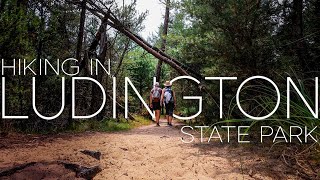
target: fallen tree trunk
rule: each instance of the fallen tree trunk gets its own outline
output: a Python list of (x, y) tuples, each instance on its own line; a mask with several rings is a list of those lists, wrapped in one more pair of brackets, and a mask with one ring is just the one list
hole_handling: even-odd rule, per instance
[[(204, 77), (200, 74), (196, 72), (191, 68), (176, 60), (165, 53), (161, 50), (153, 46), (144, 40), (144, 39), (137, 35), (132, 32), (121, 23), (111, 11), (111, 10), (105, 7), (103, 8), (99, 7), (94, 1), (89, 0), (88, 2), (87, 9), (89, 11), (94, 15), (101, 19), (102, 22), (105, 22), (113, 28), (117, 30), (139, 45), (141, 47), (156, 58), (164, 62), (169, 65), (179, 73), (180, 75), (191, 76), (191, 75), (201, 80), (204, 80)], [(68, 1), (70, 2), (79, 5), (80, 1)], [(107, 9), (107, 11), (104, 10)], [(99, 35), (99, 33), (96, 34)]]
[(145, 50), (151, 54), (158, 59), (166, 63), (176, 70), (177, 70), (179, 74), (189, 76), (189, 73), (177, 64), (170, 59), (164, 56), (162, 56), (159, 52), (152, 48), (151, 48), (146, 44), (129, 31), (123, 28), (121, 28), (112, 22), (110, 21), (109, 20), (107, 24), (116, 29), (125, 35), (136, 43)]
[[(110, 8), (109, 8), (104, 5), (104, 8), (99, 7), (94, 1), (90, 0), (88, 0), (87, 10), (91, 12), (94, 15), (101, 19), (102, 23), (106, 23), (126, 36), (156, 58), (171, 66), (174, 69), (181, 75), (186, 76), (192, 76), (203, 82), (204, 82), (205, 78), (199, 73), (195, 71), (191, 68), (171, 57), (159, 49), (153, 46), (144, 40), (144, 39), (137, 35), (132, 32), (121, 23), (111, 11)], [(214, 101), (217, 106), (219, 104), (214, 100), (214, 96), (204, 85), (200, 85), (199, 87), (200, 91), (206, 92), (213, 100)], [(78, 4), (79, 6), (79, 1), (68, 1), (74, 4)]]

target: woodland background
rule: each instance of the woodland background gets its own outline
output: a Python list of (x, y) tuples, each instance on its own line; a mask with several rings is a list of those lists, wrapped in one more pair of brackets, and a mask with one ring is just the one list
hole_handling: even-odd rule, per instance
[[(205, 76), (229, 76), (238, 77), (238, 81), (224, 82), (224, 119), (219, 120), (219, 81), (206, 81), (201, 89), (187, 81), (179, 81), (173, 85), (178, 97), (177, 113), (186, 116), (194, 114), (198, 109), (196, 102), (181, 99), (185, 95), (202, 95), (204, 100), (203, 112), (194, 122), (198, 124), (212, 124), (222, 122), (252, 125), (268, 125), (288, 127), (290, 125), (307, 126), (310, 130), (319, 124), (319, 119), (313, 119), (311, 114), (298, 96), (292, 93), (291, 119), (286, 119), (286, 76), (292, 77), (307, 100), (314, 108), (314, 77), (319, 76), (320, 60), (320, 0), (171, 0), (163, 0), (162, 5), (167, 7), (159, 33), (144, 41), (138, 34), (144, 29), (143, 22), (149, 12), (139, 13), (136, 9), (136, 0), (127, 6), (110, 0), (103, 1), (79, 0), (0, 0), (0, 59), (5, 59), (5, 64), (11, 64), (13, 58), (24, 58), (31, 61), (35, 58), (53, 60), (73, 57), (80, 60), (81, 76), (89, 76), (87, 68), (89, 59), (96, 58), (103, 62), (111, 61), (111, 74), (117, 78), (118, 120), (112, 120), (112, 78), (102, 73), (98, 76), (90, 76), (102, 83), (108, 94), (107, 107), (91, 122), (96, 123), (103, 121), (119, 121), (123, 119), (124, 93), (124, 77), (129, 77), (147, 102), (152, 85), (153, 76), (157, 76), (161, 84), (165, 81), (181, 75), (190, 75), (202, 81)], [(36, 132), (58, 132), (73, 128), (77, 124), (82, 124), (83, 120), (71, 120), (70, 115), (70, 85), (66, 93), (67, 100), (65, 110), (62, 116), (52, 121), (41, 120), (33, 112), (31, 104), (32, 80), (31, 76), (6, 76), (6, 107), (7, 115), (30, 115), (30, 120), (0, 120), (1, 131)], [(235, 98), (236, 91), (242, 80), (255, 75), (267, 76), (277, 83), (282, 92), (280, 108), (272, 117), (265, 121), (256, 122), (245, 118), (236, 107)], [(264, 83), (258, 81), (248, 85), (241, 95), (243, 108), (252, 115), (259, 116), (267, 114), (274, 108), (276, 98), (272, 88)], [(53, 115), (59, 111), (61, 106), (61, 77), (53, 76), (37, 76), (37, 107), (40, 112), (47, 115)], [(97, 87), (89, 83), (81, 83), (77, 88), (77, 114), (84, 115), (96, 111), (102, 96)], [(147, 116), (148, 114), (141, 104), (137, 96), (131, 90), (129, 100), (132, 117), (137, 114)], [(67, 77), (67, 87), (72, 78)]]

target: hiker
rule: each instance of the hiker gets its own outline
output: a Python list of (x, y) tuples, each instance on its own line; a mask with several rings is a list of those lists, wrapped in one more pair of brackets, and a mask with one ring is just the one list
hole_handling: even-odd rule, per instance
[(160, 113), (161, 107), (160, 102), (161, 98), (162, 90), (159, 86), (159, 84), (157, 81), (154, 85), (154, 88), (151, 90), (150, 95), (150, 104), (151, 110), (152, 108), (155, 112), (155, 119), (158, 127), (159, 125), (160, 127), (159, 121), (160, 117)]
[(162, 90), (161, 101), (161, 106), (164, 103), (166, 111), (166, 116), (168, 123), (169, 126), (172, 126), (173, 114), (173, 112), (176, 106), (176, 97), (174, 92), (171, 87), (172, 87), (171, 83), (168, 81), (166, 81), (164, 85), (166, 87)]

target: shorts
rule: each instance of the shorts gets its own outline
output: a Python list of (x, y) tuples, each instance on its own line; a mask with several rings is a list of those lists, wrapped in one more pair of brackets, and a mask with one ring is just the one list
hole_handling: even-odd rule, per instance
[(153, 105), (152, 109), (155, 110), (161, 110), (160, 101), (158, 102), (152, 102), (152, 107)]
[(171, 101), (170, 103), (166, 103), (165, 105), (166, 111), (166, 115), (171, 116), (173, 117), (174, 105)]

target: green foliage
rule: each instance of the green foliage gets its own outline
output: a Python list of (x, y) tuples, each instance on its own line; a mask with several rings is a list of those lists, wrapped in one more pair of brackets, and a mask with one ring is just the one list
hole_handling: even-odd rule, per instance
[[(267, 76), (279, 83), (280, 88), (284, 87), (285, 83), (281, 81), (281, 76), (287, 76), (288, 69), (292, 69), (300, 79), (306, 79), (318, 75), (320, 64), (319, 58), (320, 36), (319, 31), (320, 1), (316, 0), (304, 1), (302, 10), (293, 7), (295, 1), (259, 0), (182, 0), (172, 2), (166, 53), (178, 60), (203, 76), (236, 76), (240, 81), (252, 75), (262, 75)], [(10, 64), (13, 58), (25, 58), (29, 61), (35, 58), (62, 59), (73, 57), (76, 53), (76, 44), (78, 36), (80, 13), (79, 7), (64, 1), (46, 1), (32, 0), (28, 1), (12, 0), (0, 1), (0, 59), (5, 58), (5, 64)], [(110, 30), (108, 25), (106, 40), (108, 47), (105, 59), (111, 59), (111, 71), (117, 70), (117, 84), (124, 86), (124, 77), (129, 77), (144, 99), (147, 100), (152, 86), (157, 60), (120, 33)], [(180, 81), (173, 86), (178, 98), (178, 111), (184, 116), (194, 114), (198, 107), (192, 100), (182, 100), (183, 96), (202, 96), (204, 100), (203, 112), (199, 118), (205, 124), (218, 122), (219, 114), (219, 83), (215, 82), (206, 83), (206, 88), (211, 94), (200, 94), (197, 85), (192, 84), (188, 81)], [(30, 83), (31, 76), (8, 78), (6, 94), (10, 94), (7, 100), (7, 107), (11, 114), (18, 114), (31, 113), (30, 104)], [(124, 6), (110, 1), (96, 1), (97, 6), (103, 7), (108, 6), (119, 20), (129, 29), (138, 35), (143, 29), (143, 22), (148, 12), (138, 12), (135, 1)], [(37, 105), (41, 111), (49, 114), (58, 112), (61, 95), (60, 82), (59, 77), (39, 77), (39, 100)], [(252, 86), (248, 86), (242, 94), (246, 96), (246, 100), (242, 102), (243, 106), (255, 116), (268, 113), (273, 106), (274, 97), (269, 96), (272, 92), (263, 86), (259, 85), (248, 91)], [(14, 121), (13, 127), (27, 131), (40, 131), (40, 127), (46, 127), (48, 131), (58, 131), (66, 127), (67, 112), (59, 120), (52, 122), (44, 122), (31, 114), (32, 120), (26, 121)], [(100, 45), (92, 52), (87, 52), (94, 39), (101, 22), (98, 18), (87, 11), (84, 44), (81, 54), (85, 60), (86, 55), (90, 54), (90, 58), (96, 58), (101, 49)], [(302, 103), (294, 100), (292, 107), (294, 115), (291, 121), (287, 120), (281, 121), (284, 117), (279, 114), (286, 114), (282, 105), (273, 118), (277, 124), (283, 123), (287, 124), (294, 123), (311, 127), (313, 122), (306, 117), (310, 115)], [(239, 119), (244, 118), (235, 106), (234, 97), (238, 83), (225, 81), (224, 86), (224, 119)], [(83, 97), (79, 111), (88, 112), (92, 98), (92, 86), (84, 85), (79, 89), (79, 97)], [(130, 88), (129, 105), (136, 112), (141, 112), (142, 107), (140, 101)], [(177, 77), (178, 73), (165, 64), (162, 71), (162, 79), (167, 80)], [(104, 75), (101, 80), (107, 92), (111, 92), (110, 78)], [(118, 103), (123, 104), (124, 100), (124, 88), (117, 88)], [(152, 40), (155, 47), (160, 47), (162, 37), (159, 35)], [(303, 88), (307, 98), (313, 91), (312, 86), (307, 85)], [(113, 126), (112, 121), (106, 121), (94, 128)], [(110, 117), (112, 107), (108, 106), (104, 117)], [(94, 125), (86, 122), (83, 129)], [(302, 18), (293, 18), (297, 15), (302, 15)], [(120, 130), (128, 127), (120, 125)], [(295, 30), (301, 28), (301, 33)], [(71, 93), (69, 88), (66, 93)], [(163, 31), (161, 26), (159, 32)]]
[(125, 119), (115, 120), (105, 119), (101, 121), (96, 121), (88, 120), (84, 121), (74, 122), (73, 123), (69, 131), (78, 133), (88, 131), (108, 132), (120, 131), (124, 131), (128, 130), (145, 125), (150, 125), (151, 121), (147, 119), (140, 116), (136, 116), (134, 121), (126, 121)]
[[(293, 30), (298, 23), (292, 18), (294, 11), (292, 1), (255, 1), (245, 0), (241, 1), (225, 0), (183, 0), (173, 4), (174, 13), (169, 30), (168, 41), (168, 52), (185, 64), (201, 74), (205, 76), (231, 76), (238, 77), (238, 81), (241, 81), (248, 77), (255, 75), (263, 75), (269, 77), (278, 83), (281, 88), (286, 85), (282, 81), (281, 76), (288, 76), (288, 69), (293, 70), (299, 78), (307, 79), (316, 76), (319, 71), (318, 59), (320, 57), (318, 53), (319, 33), (318, 34), (319, 21), (316, 20), (319, 13), (315, 8), (320, 7), (318, 1), (309, 1), (304, 4), (302, 28), (306, 37), (299, 39), (295, 36)], [(219, 113), (219, 107), (217, 103), (219, 100), (219, 83), (211, 82), (205, 85), (214, 96), (202, 94), (203, 98), (208, 100), (204, 101), (202, 117), (198, 117), (206, 123), (213, 123), (218, 121)], [(229, 112), (224, 115), (224, 118), (239, 118), (243, 117), (241, 112), (237, 109), (233, 98), (239, 84), (235, 82), (230, 82), (224, 81), (224, 112)], [(253, 101), (246, 101), (242, 103), (252, 114), (257, 115), (266, 113), (268, 107), (272, 107), (272, 104), (266, 102), (267, 107), (257, 106), (257, 102)], [(192, 85), (186, 90), (184, 87), (186, 82), (179, 82), (175, 87), (186, 91), (184, 94), (200, 95)], [(303, 68), (299, 58), (299, 48), (297, 51), (297, 46), (306, 54), (308, 71), (301, 72)], [(179, 98), (180, 105), (178, 107), (183, 114), (188, 114), (187, 112), (195, 108)], [(249, 99), (254, 99), (253, 96), (258, 96), (260, 92), (253, 92), (251, 93), (242, 93)], [(315, 90), (307, 86), (306, 89), (311, 92)], [(259, 103), (267, 101), (267, 99), (260, 99)], [(305, 44), (300, 48), (298, 43)], [(272, 96), (268, 101), (273, 102)]]
[[(0, 59), (4, 58), (6, 66), (12, 64), (12, 59), (26, 59), (27, 63), (37, 59), (48, 59), (55, 68), (57, 59), (63, 60), (71, 57), (75, 57), (80, 18), (80, 14), (79, 7), (67, 1), (56, 1), (52, 0), (46, 1), (32, 0), (28, 1), (12, 0), (0, 1)], [(31, 103), (31, 89), (32, 75), (25, 76), (10, 76), (6, 77), (6, 93), (7, 97), (6, 101), (7, 115), (29, 115), (29, 120), (10, 120), (11, 129), (23, 132), (37, 132), (41, 133), (50, 132), (58, 132), (68, 127), (67, 123), (70, 101), (67, 100), (63, 114), (58, 118), (52, 121), (45, 121), (41, 119), (33, 113)], [(55, 76), (51, 71), (48, 76), (37, 76), (36, 87), (37, 94), (36, 105), (39, 111), (46, 115), (51, 115), (56, 113), (60, 110), (61, 104), (61, 76)], [(130, 29), (134, 32), (139, 32), (144, 28), (142, 24), (146, 16), (146, 12), (139, 13), (136, 9), (136, 3), (132, 2), (124, 7), (119, 6), (113, 1), (112, 9), (113, 13)], [(118, 32), (114, 32), (108, 28), (107, 33), (107, 41), (108, 47), (106, 59), (111, 59), (111, 69), (113, 70), (118, 64), (125, 45), (128, 44), (128, 50), (123, 52), (125, 56), (130, 51), (135, 48), (132, 42)], [(92, 16), (87, 10), (84, 44), (82, 55), (88, 54), (87, 50), (93, 41), (101, 22), (98, 17)], [(77, 97), (80, 97), (78, 109), (82, 112), (90, 112), (90, 102), (92, 98), (92, 87), (86, 84), (80, 84), (82, 87), (77, 89)], [(138, 53), (137, 56), (129, 57), (123, 61), (134, 59), (131, 66), (136, 70), (134, 76), (134, 83), (138, 82), (140, 76), (151, 75), (152, 69), (145, 63), (140, 60), (136, 64), (135, 61), (141, 54)], [(117, 77), (122, 82), (126, 75), (131, 76), (124, 65), (125, 72)], [(151, 82), (153, 78), (146, 78), (140, 83), (144, 85), (143, 90), (145, 94), (147, 81)], [(117, 100), (122, 104), (124, 95), (121, 88)], [(1, 127), (7, 131), (6, 122), (1, 120)], [(101, 82), (104, 86), (110, 79), (104, 74), (104, 82)], [(71, 88), (66, 88), (66, 97), (70, 94)], [(147, 70), (147, 73), (136, 74), (141, 70)], [(70, 78), (66, 77), (66, 84), (68, 87)], [(96, 52), (92, 52), (92, 58), (96, 58)], [(33, 68), (38, 67), (39, 63), (35, 62)], [(107, 86), (105, 91), (110, 92), (110, 86)], [(98, 53), (101, 47), (98, 46), (96, 50)], [(110, 117), (108, 113), (104, 116)], [(12, 73), (8, 71), (8, 76)], [(85, 71), (82, 75), (86, 75)]]
[(20, 56), (24, 56), (28, 54), (33, 54), (31, 46), (32, 44), (32, 40), (28, 33), (28, 31), (34, 28), (38, 23), (36, 19), (34, 14), (27, 12), (25, 5), (16, 0), (6, 1), (5, 6), (0, 8), (2, 9), (0, 16), (0, 58), (15, 58), (15, 55)]
[[(156, 63), (155, 59), (140, 48), (137, 48), (130, 52), (129, 52), (125, 60), (127, 60), (126, 61), (123, 66), (125, 68), (124, 72), (123, 77), (129, 77), (131, 81), (138, 91), (141, 96), (147, 100), (148, 100), (149, 94), (152, 88), (153, 83), (154, 71), (156, 64)], [(130, 94), (129, 101), (131, 105), (130, 109), (134, 109), (138, 111), (142, 109), (142, 105), (137, 95), (136, 95), (131, 87), (129, 87), (129, 92)]]

